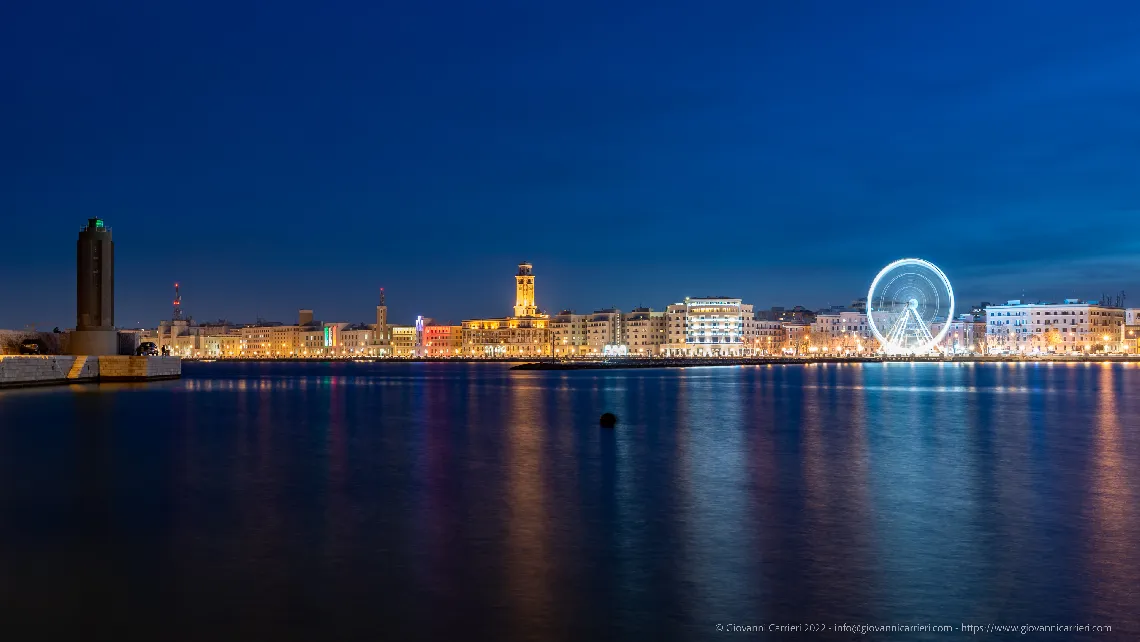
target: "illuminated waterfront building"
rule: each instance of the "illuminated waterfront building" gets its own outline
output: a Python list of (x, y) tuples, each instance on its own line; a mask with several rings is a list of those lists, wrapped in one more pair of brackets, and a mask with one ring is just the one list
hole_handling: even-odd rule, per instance
[(423, 346), (424, 356), (431, 357), (454, 357), (462, 355), (462, 325), (441, 325), (431, 324), (424, 327), (423, 340)]
[(686, 347), (685, 340), (686, 335), (685, 326), (686, 305), (681, 303), (667, 305), (665, 312), (665, 319), (666, 339), (661, 351), (665, 354), (671, 356), (681, 356), (685, 354)]
[(529, 357), (551, 354), (551, 336), (547, 325), (550, 319), (545, 315), (539, 313), (536, 306), (533, 266), (525, 262), (519, 264), (516, 276), (516, 299), (514, 307), (515, 316), (502, 318), (463, 320), (462, 327), (463, 355), (476, 357)]
[[(875, 342), (867, 320), (866, 312), (856, 310), (836, 310), (834, 305), (831, 311), (817, 313), (810, 323), (810, 331), (806, 341), (806, 346), (809, 351), (811, 347), (815, 347), (817, 352), (828, 354), (844, 354), (875, 351)], [(804, 338), (798, 337), (791, 342), (801, 346), (801, 352), (805, 342)], [(792, 334), (799, 333), (797, 325)], [(795, 345), (790, 346), (794, 351)]]
[(415, 356), (416, 350), (416, 327), (413, 325), (389, 325), (389, 336), (391, 355), (392, 357), (409, 358)]
[(672, 304), (665, 311), (665, 341), (662, 351), (669, 356), (744, 356), (752, 351), (759, 331), (751, 304), (743, 304), (740, 298), (716, 297), (686, 298), (684, 303)]
[[(281, 358), (299, 356), (299, 351), (305, 343), (315, 346), (325, 347), (322, 332), (312, 328), (310, 324), (270, 327), (265, 329), (268, 336), (268, 341), (259, 341), (257, 347), (266, 350), (270, 356)], [(261, 328), (249, 328), (248, 330), (252, 336), (261, 331)], [(265, 339), (262, 335), (258, 339)]]
[[(947, 352), (956, 354), (973, 353), (984, 353), (986, 340), (986, 321), (969, 313), (958, 316), (956, 320), (951, 322), (945, 336), (940, 344), (941, 348)], [(930, 328), (932, 334), (936, 336), (940, 333), (945, 324), (938, 322), (932, 322)]]
[(837, 313), (817, 313), (814, 320), (811, 323), (811, 330), (813, 341), (821, 347), (826, 347), (830, 348), (833, 344), (838, 345), (843, 334), (841, 322), (841, 314)]
[(989, 352), (1057, 353), (1105, 351), (1112, 352), (1124, 351), (1124, 327), (1126, 323), (1125, 310), (1092, 302), (1081, 302), (1076, 299), (1066, 299), (1062, 304), (1044, 303), (1025, 304), (1013, 299), (1004, 305), (993, 305), (986, 307), (986, 333)]
[(463, 351), (464, 355), (478, 357), (520, 357), (550, 355), (549, 333), (546, 327), (547, 319), (540, 317), (531, 317), (519, 318), (510, 317), (501, 319), (488, 319), (466, 320), (462, 321)]
[(853, 310), (840, 312), (840, 324), (842, 332), (869, 340), (873, 335), (870, 329), (865, 311)]
[(754, 320), (750, 322), (746, 319), (746, 327), (753, 328), (746, 332), (745, 348), (750, 349), (746, 354), (757, 356), (762, 356), (778, 354), (782, 351), (785, 339), (784, 335), (783, 324), (777, 321), (759, 320)]
[(222, 335), (206, 335), (202, 336), (200, 343), (201, 356), (207, 358), (232, 358), (242, 356), (241, 345), (241, 336), (236, 334), (224, 334)]
[(519, 263), (516, 278), (516, 302), (514, 306), (514, 317), (533, 317), (537, 315), (537, 311), (535, 295), (535, 278), (533, 274), (533, 267), (529, 262)]
[(810, 348), (814, 347), (811, 334), (811, 325), (808, 323), (792, 321), (781, 322), (784, 339), (783, 351), (787, 354), (798, 355), (807, 355), (813, 352)]
[(555, 356), (574, 356), (588, 353), (587, 330), (587, 320), (590, 315), (576, 314), (569, 310), (565, 310), (549, 319), (548, 328), (551, 334), (553, 348)]
[(740, 298), (712, 297), (686, 299), (686, 346), (699, 356), (738, 356), (743, 355), (745, 320), (754, 318), (752, 305), (742, 303)]
[(386, 356), (386, 341), (381, 343), (372, 325), (352, 325), (348, 323), (322, 323), (314, 321), (311, 310), (300, 310), (298, 317), (300, 324), (286, 325), (275, 322), (266, 322), (240, 327), (232, 327), (224, 323), (199, 326), (182, 319), (161, 322), (157, 330), (143, 332), (141, 340), (154, 342), (173, 355), (196, 358), (330, 358), (370, 356)]
[(624, 339), (623, 317), (621, 311), (616, 309), (603, 309), (591, 313), (586, 321), (587, 335), (587, 350), (590, 355), (624, 354), (628, 349)]
[(375, 356), (376, 332), (370, 325), (357, 325), (345, 327), (339, 331), (337, 350), (333, 356)]
[(1122, 331), (1124, 336), (1124, 340), (1126, 351), (1133, 354), (1140, 353), (1140, 308), (1129, 308), (1125, 310), (1125, 326)]
[(625, 340), (629, 354), (637, 356), (656, 356), (660, 355), (666, 340), (666, 313), (662, 311), (655, 311), (646, 307), (639, 307), (624, 316), (623, 321)]

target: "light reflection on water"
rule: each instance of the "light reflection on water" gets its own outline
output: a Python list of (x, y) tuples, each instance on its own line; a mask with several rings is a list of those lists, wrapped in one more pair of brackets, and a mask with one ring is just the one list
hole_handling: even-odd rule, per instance
[[(496, 364), (189, 364), (183, 381), (0, 392), (0, 606), (9, 618), (33, 618), (50, 634), (84, 622), (92, 604), (111, 622), (153, 621), (168, 639), (217, 639), (218, 626), (252, 637), (414, 632), (417, 637), (504, 635), (514, 638), (557, 639), (704, 637), (717, 622), (928, 622), (1104, 623), (1135, 632), (1140, 611), (1137, 499), (1140, 411), (1140, 368), (1119, 364), (876, 364), (516, 373)], [(604, 410), (619, 414), (617, 430), (600, 430), (596, 420)]]

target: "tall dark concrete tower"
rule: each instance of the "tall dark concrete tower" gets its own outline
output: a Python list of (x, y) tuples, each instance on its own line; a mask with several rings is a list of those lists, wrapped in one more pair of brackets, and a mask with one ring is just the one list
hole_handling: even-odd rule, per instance
[(76, 328), (71, 337), (71, 352), (75, 354), (96, 355), (112, 355), (117, 353), (117, 333), (114, 326), (114, 246), (110, 229), (106, 228), (102, 219), (90, 218), (86, 227), (80, 232), (77, 244), (77, 313)]
[(77, 330), (109, 330), (114, 328), (114, 247), (111, 230), (105, 227), (102, 219), (92, 218), (80, 233), (77, 243)]

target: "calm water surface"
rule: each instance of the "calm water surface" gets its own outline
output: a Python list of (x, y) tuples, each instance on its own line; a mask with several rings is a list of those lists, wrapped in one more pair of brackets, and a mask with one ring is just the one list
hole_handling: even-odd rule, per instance
[[(150, 631), (155, 639), (521, 638), (540, 639), (702, 639), (714, 636), (717, 623), (1112, 624), (1113, 636), (1055, 634), (1048, 639), (1133, 638), (1140, 632), (1140, 366), (1094, 364), (881, 364), (514, 373), (501, 364), (213, 364), (186, 364), (184, 380), (154, 384), (0, 391), (0, 611), (6, 628), (28, 624), (39, 638), (86, 632)], [(616, 431), (599, 430), (596, 418), (606, 410), (621, 417)], [(962, 635), (895, 635), (862, 639), (945, 639)]]

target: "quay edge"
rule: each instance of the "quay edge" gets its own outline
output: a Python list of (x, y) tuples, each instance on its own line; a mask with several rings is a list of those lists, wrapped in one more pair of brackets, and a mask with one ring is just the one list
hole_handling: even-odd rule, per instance
[(181, 378), (181, 361), (180, 357), (160, 356), (104, 356), (62, 355), (0, 355), (0, 388), (7, 388), (85, 383), (114, 382), (142, 382)]

